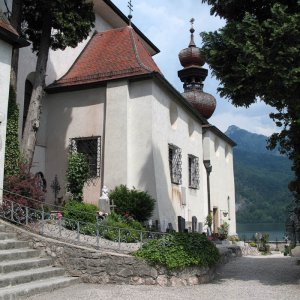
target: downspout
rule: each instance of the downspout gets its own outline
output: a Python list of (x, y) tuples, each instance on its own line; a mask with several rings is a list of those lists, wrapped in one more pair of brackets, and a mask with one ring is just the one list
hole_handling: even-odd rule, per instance
[(210, 193), (210, 174), (212, 170), (212, 166), (211, 165), (210, 160), (204, 160), (203, 162), (206, 170), (207, 178), (207, 187), (208, 203), (208, 214), (209, 216), (211, 212), (211, 208)]

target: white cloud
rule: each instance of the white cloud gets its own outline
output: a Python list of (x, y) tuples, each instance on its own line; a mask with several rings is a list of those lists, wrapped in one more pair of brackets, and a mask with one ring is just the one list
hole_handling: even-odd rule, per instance
[[(182, 84), (177, 75), (177, 71), (182, 68), (178, 59), (178, 53), (184, 48), (188, 46), (190, 35), (189, 31), (190, 27), (189, 21), (193, 16), (195, 19), (195, 41), (198, 46), (201, 46), (201, 40), (198, 34), (202, 31), (213, 31), (218, 29), (225, 24), (224, 20), (210, 15), (209, 11), (210, 7), (204, 4), (199, 0), (133, 0), (133, 23), (162, 51), (154, 59), (164, 75), (170, 82), (175, 87), (182, 92)], [(224, 131), (231, 125), (235, 125), (241, 128), (257, 133), (269, 135), (276, 130), (273, 122), (269, 117), (270, 109), (264, 103), (259, 103), (252, 105), (249, 109), (241, 108), (236, 108), (225, 99), (221, 99), (217, 92), (218, 82), (215, 78), (211, 78), (210, 72), (204, 84), (204, 90), (210, 93), (216, 97), (218, 104), (215, 114), (209, 121)], [(123, 12), (126, 16), (128, 13), (127, 0), (112, 0)]]

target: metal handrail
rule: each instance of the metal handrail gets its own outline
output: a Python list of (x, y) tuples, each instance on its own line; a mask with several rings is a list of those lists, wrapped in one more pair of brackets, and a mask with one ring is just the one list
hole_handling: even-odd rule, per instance
[(23, 205), (9, 199), (4, 199), (2, 204), (0, 207), (0, 217), (16, 224), (24, 226), (28, 230), (35, 233), (60, 240), (91, 247), (98, 249), (107, 249), (115, 251), (131, 252), (140, 248), (146, 240), (156, 239), (166, 235), (166, 233), (157, 232), (127, 228), (120, 228), (106, 225), (97, 219), (95, 223), (89, 223), (62, 217), (40, 210)]
[[(65, 207), (57, 205), (48, 203), (46, 203), (43, 201), (38, 200), (30, 197), (24, 196), (20, 194), (14, 192), (8, 191), (10, 190), (2, 189), (0, 187), (0, 191), (1, 190), (5, 193), (9, 193), (8, 194), (20, 197), (21, 199), (25, 199), (31, 201), (32, 201), (39, 206), (44, 210), (44, 206), (51, 207), (56, 211), (63, 211)], [(74, 209), (71, 210), (74, 212), (82, 212), (82, 211)], [(93, 213), (85, 212), (83, 213), (86, 214), (94, 215)], [(4, 193), (4, 198), (5, 198), (5, 194)]]

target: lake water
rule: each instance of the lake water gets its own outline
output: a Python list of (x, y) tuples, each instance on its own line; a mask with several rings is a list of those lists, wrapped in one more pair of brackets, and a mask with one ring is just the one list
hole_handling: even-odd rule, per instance
[(285, 224), (283, 223), (258, 223), (256, 224), (237, 224), (237, 232), (241, 240), (253, 240), (253, 235), (254, 237), (257, 232), (264, 233), (268, 233), (269, 235), (269, 240), (272, 241), (276, 241), (276, 238), (279, 242), (284, 240), (285, 230)]

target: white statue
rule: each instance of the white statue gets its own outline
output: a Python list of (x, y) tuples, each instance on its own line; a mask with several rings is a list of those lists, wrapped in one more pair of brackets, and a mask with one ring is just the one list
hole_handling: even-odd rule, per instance
[(108, 194), (109, 193), (109, 189), (105, 186), (103, 186), (102, 191), (102, 195), (100, 196), (99, 203), (99, 208), (100, 208), (102, 212), (106, 213), (110, 213), (110, 202)]

